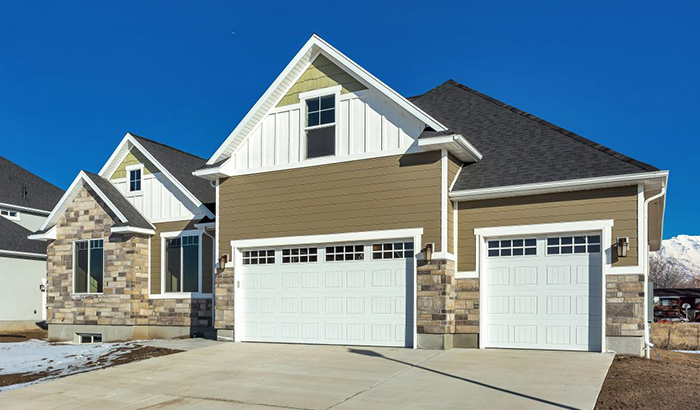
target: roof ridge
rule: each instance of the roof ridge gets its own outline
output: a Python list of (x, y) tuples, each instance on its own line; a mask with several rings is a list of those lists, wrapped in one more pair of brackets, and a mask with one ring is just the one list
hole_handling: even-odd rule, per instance
[(647, 171), (655, 171), (659, 169), (644, 162), (637, 160), (596, 142), (547, 121), (541, 118), (496, 99), (471, 88), (454, 80), (450, 79), (433, 89), (449, 84), (471, 93), (487, 101), (512, 112), (549, 128), (578, 142), (598, 150), (619, 160), (623, 161)]
[(208, 161), (206, 159), (199, 156), (183, 150), (178, 148), (176, 148), (158, 141), (135, 134), (131, 132), (129, 132), (129, 134), (136, 138), (145, 140), (162, 146), (179, 152), (196, 158), (204, 161)]

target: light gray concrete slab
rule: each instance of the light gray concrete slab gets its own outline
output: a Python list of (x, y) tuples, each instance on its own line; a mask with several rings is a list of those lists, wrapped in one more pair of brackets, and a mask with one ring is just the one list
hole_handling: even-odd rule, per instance
[(388, 348), (263, 344), (215, 343), (181, 353), (67, 377), (0, 393), (0, 408), (25, 409), (183, 409), (373, 409), (397, 408), (408, 409), (477, 408), (486, 409), (593, 408), (613, 356), (588, 353), (499, 350), (462, 350), (434, 351)]
[(171, 349), (182, 350), (188, 351), (216, 345), (218, 342), (212, 340), (200, 338), (185, 338), (183, 339), (156, 339), (139, 342), (140, 345)]

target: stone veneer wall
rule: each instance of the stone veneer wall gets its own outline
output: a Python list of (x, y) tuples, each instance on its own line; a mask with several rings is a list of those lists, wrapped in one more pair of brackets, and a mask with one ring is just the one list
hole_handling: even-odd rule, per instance
[(479, 331), (479, 278), (463, 278), (461, 279), (456, 279), (455, 321), (455, 333), (460, 334), (473, 334), (478, 335)]
[(644, 275), (632, 274), (630, 275), (608, 275), (606, 278), (606, 337), (621, 336), (644, 336), (644, 300), (645, 296), (644, 281)]
[[(122, 235), (110, 234), (115, 219), (108, 207), (89, 189), (82, 188), (76, 197), (60, 218), (56, 226), (57, 239), (47, 246), (47, 323), (59, 325), (93, 325), (172, 326), (202, 327), (211, 326), (211, 299), (148, 299), (148, 235)], [(73, 241), (87, 239), (104, 239), (104, 270), (102, 294), (91, 294), (73, 295)]]
[(233, 268), (227, 268), (223, 270), (217, 270), (215, 277), (214, 295), (215, 303), (215, 310), (214, 315), (215, 321), (214, 326), (219, 333), (226, 334), (226, 338), (233, 338), (234, 322), (234, 272)]
[(417, 328), (418, 338), (417, 343), (419, 347), (430, 348), (447, 348), (452, 347), (452, 340), (444, 335), (453, 335), (455, 328), (455, 300), (456, 296), (454, 282), (455, 262), (450, 260), (433, 260), (429, 262), (417, 261)]

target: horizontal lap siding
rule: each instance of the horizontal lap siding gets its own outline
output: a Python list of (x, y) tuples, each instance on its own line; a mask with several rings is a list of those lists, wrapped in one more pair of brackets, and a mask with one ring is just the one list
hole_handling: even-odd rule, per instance
[(231, 254), (230, 240), (311, 235), (424, 227), (424, 242), (439, 243), (440, 223), (440, 154), (430, 153), (387, 157), (304, 168), (232, 177), (223, 181), (219, 188), (219, 208), (220, 254)]
[(590, 220), (614, 219), (614, 226), (612, 232), (613, 240), (618, 237), (630, 237), (630, 249), (627, 257), (614, 261), (614, 266), (637, 266), (637, 186), (625, 187), (521, 197), (476, 201), (460, 202), (458, 212), (458, 271), (474, 271), (476, 263), (476, 242), (474, 234), (474, 228), (568, 222)]
[[(161, 233), (166, 232), (178, 232), (186, 230), (194, 230), (195, 221), (174, 221), (176, 222), (157, 223), (153, 225), (156, 227), (156, 232), (151, 238), (151, 294), (161, 294)], [(202, 293), (211, 293), (212, 274), (213, 264), (212, 256), (213, 252), (213, 240), (205, 235), (202, 235)]]

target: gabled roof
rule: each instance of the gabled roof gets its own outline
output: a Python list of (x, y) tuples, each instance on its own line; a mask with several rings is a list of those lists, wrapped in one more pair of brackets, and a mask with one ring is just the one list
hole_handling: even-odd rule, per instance
[(45, 233), (56, 224), (58, 220), (70, 203), (77, 195), (82, 186), (87, 185), (111, 211), (115, 216), (115, 222), (112, 229), (119, 228), (119, 232), (151, 233), (155, 228), (121, 193), (112, 183), (96, 174), (85, 171), (81, 171), (46, 220), (37, 234)]
[(17, 253), (41, 255), (46, 255), (46, 244), (38, 241), (31, 240), (27, 237), (33, 233), (22, 226), (3, 217), (0, 217), (0, 256), (4, 253)]
[(0, 155), (0, 204), (7, 204), (27, 208), (46, 211), (50, 211), (62, 196), (63, 191), (50, 183), (7, 159)]
[(465, 163), (452, 189), (456, 191), (597, 177), (658, 171), (656, 167), (631, 158), (474, 90), (455, 81), (450, 80), (420, 96), (410, 98), (411, 101), (446, 125), (450, 131), (464, 135), (483, 156), (479, 162)]
[[(119, 145), (100, 171), (99, 175), (108, 179), (123, 156), (134, 147), (147, 157), (165, 177), (169, 179), (188, 199), (197, 206), (215, 202), (215, 188), (211, 186), (210, 182), (192, 175), (192, 172), (205, 164), (206, 160), (197, 156), (150, 139), (145, 138), (131, 133), (126, 133)], [(205, 206), (204, 212), (210, 212)], [(214, 217), (213, 213), (209, 216)]]
[(206, 164), (206, 159), (197, 156), (155, 141), (130, 133), (141, 145), (145, 149), (156, 159), (158, 163), (177, 179), (189, 191), (203, 204), (211, 203), (215, 202), (215, 189), (208, 181), (193, 175), (192, 172), (197, 169)]
[(313, 60), (320, 53), (351, 75), (365, 86), (378, 91), (424, 123), (427, 127), (437, 131), (447, 129), (442, 124), (375, 77), (370, 73), (315, 34), (310, 38), (256, 103), (207, 162), (208, 166), (228, 158), (235, 149), (264, 117), (267, 112), (281, 99), (297, 78)]

